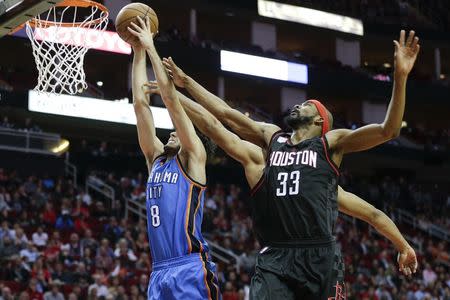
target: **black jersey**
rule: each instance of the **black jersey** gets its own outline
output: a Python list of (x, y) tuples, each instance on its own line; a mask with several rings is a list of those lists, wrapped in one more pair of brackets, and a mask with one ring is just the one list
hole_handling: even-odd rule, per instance
[(263, 246), (270, 245), (274, 246), (319, 244), (333, 240), (333, 232), (338, 213), (337, 200), (337, 184), (339, 173), (338, 169), (330, 157), (328, 144), (325, 137), (317, 137), (305, 140), (294, 146), (290, 141), (290, 134), (278, 132), (273, 135), (269, 146), (266, 165), (262, 178), (252, 191), (252, 210), (255, 231), (258, 239)]

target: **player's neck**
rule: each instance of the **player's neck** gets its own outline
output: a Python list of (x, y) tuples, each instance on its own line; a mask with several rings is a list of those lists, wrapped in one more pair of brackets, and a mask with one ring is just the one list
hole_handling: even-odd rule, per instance
[(317, 130), (311, 126), (307, 126), (309, 127), (301, 127), (293, 131), (290, 139), (292, 144), (296, 145), (305, 140), (313, 138), (317, 136), (318, 136)]
[(165, 152), (166, 161), (168, 161), (175, 157), (178, 153), (179, 151), (177, 150), (169, 149), (168, 148)]

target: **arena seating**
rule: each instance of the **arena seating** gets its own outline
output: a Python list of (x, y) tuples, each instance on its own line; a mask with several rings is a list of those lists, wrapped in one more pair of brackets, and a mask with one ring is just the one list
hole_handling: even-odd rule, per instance
[[(31, 298), (42, 299), (45, 292), (53, 288), (60, 291), (68, 299), (125, 299), (145, 299), (148, 277), (151, 271), (151, 260), (148, 247), (145, 221), (132, 218), (125, 219), (123, 210), (106, 211), (104, 203), (72, 185), (70, 180), (62, 178), (39, 178), (35, 176), (22, 177), (12, 170), (0, 169), (0, 259), (2, 266), (0, 273), (1, 288), (4, 299), (8, 293), (18, 296), (27, 293)], [(349, 299), (401, 299), (399, 295), (407, 295), (407, 299), (445, 299), (450, 296), (448, 242), (428, 237), (420, 228), (407, 230), (408, 236), (415, 236), (415, 244), (420, 245), (418, 250), (420, 266), (418, 273), (409, 278), (399, 275), (395, 263), (396, 252), (392, 245), (362, 223), (340, 218), (336, 228), (338, 239), (345, 257), (346, 267), (346, 277)], [(237, 185), (226, 185), (216, 184), (208, 189), (205, 205), (203, 231), (209, 239), (234, 252), (239, 258), (239, 272), (234, 265), (228, 265), (218, 262), (221, 288), (225, 300), (246, 299), (256, 256), (260, 248), (252, 233), (252, 228), (245, 189)], [(105, 177), (105, 181), (119, 191), (121, 202), (127, 197), (138, 199), (143, 198), (145, 178), (140, 177), (117, 177), (113, 175)], [(448, 211), (448, 202), (441, 208)], [(400, 223), (402, 230), (407, 228)]]

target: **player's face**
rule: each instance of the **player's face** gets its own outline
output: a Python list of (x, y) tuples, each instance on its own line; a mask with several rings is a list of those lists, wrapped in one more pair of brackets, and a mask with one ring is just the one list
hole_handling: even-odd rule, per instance
[(290, 112), (290, 116), (294, 116), (295, 117), (299, 116), (306, 117), (313, 117), (317, 115), (318, 113), (317, 109), (313, 103), (306, 101), (300, 105), (296, 105), (292, 108)]
[(290, 111), (289, 115), (285, 119), (288, 126), (295, 130), (301, 127), (311, 125), (318, 113), (317, 109), (316, 109), (315, 105), (307, 101), (300, 105), (295, 105)]
[(171, 132), (168, 140), (164, 147), (164, 149), (167, 153), (167, 151), (174, 152), (178, 152), (181, 146), (179, 139), (176, 133), (177, 132)]

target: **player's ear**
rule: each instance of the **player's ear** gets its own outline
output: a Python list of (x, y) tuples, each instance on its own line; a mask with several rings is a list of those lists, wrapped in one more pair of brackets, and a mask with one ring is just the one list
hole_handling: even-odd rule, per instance
[(316, 115), (314, 118), (314, 121), (313, 121), (315, 125), (320, 126), (322, 126), (324, 122), (324, 120), (320, 115)]

